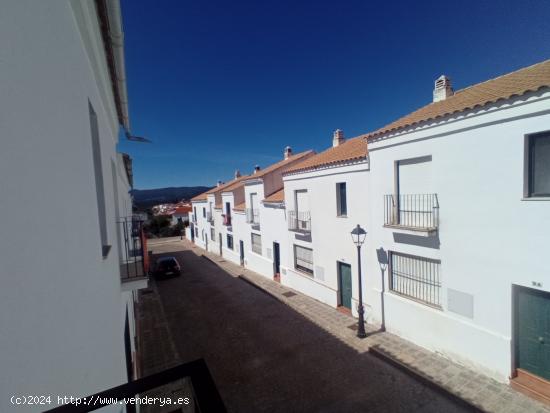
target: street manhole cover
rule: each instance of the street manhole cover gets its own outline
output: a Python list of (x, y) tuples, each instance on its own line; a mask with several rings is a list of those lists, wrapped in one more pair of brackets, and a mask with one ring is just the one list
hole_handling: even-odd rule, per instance
[(288, 298), (292, 297), (298, 294), (288, 291), (290, 292), (286, 292), (282, 294), (284, 296)]

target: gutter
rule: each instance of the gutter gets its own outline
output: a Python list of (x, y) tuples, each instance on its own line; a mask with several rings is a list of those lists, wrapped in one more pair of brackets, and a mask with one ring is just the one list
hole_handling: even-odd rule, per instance
[(104, 45), (107, 59), (119, 122), (128, 132), (130, 128), (128, 105), (124, 51), (124, 37), (122, 25), (122, 20), (120, 4), (120, 0), (95, 0)]

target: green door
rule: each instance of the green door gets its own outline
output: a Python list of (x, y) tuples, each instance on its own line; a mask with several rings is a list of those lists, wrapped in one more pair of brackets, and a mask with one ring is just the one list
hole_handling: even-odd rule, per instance
[(541, 292), (536, 290), (522, 288), (517, 291), (517, 320), (518, 324), (517, 329), (518, 355), (517, 366), (529, 372), (550, 381), (550, 294)]
[(340, 305), (349, 309), (351, 309), (352, 297), (351, 265), (339, 262), (338, 263), (339, 287), (339, 291)]

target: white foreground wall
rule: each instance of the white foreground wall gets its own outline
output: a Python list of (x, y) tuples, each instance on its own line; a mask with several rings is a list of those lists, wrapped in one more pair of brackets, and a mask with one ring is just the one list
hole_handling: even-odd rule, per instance
[[(124, 339), (124, 310), (131, 301), (131, 294), (122, 294), (117, 243), (115, 182), (112, 165), (118, 165), (116, 149), (118, 125), (109, 77), (93, 2), (46, 1), (4, 1), (0, 15), (0, 86), (0, 124), (2, 139), (0, 158), (1, 190), (0, 205), (4, 220), (0, 249), (2, 287), (0, 291), (0, 412), (21, 411), (9, 402), (12, 395), (64, 395), (83, 396), (126, 382)], [(94, 175), (89, 110), (89, 101), (97, 114), (106, 202), (107, 238), (113, 247), (106, 258), (102, 258)], [(118, 198), (120, 211), (126, 213), (128, 199), (120, 189)], [(23, 411), (42, 411), (48, 406), (24, 406)]]
[[(352, 309), (355, 315), (358, 295), (357, 254), (356, 248), (352, 241), (350, 233), (358, 223), (366, 229), (368, 222), (369, 194), (368, 183), (369, 163), (364, 161), (351, 165), (330, 168), (284, 176), (286, 214), (294, 209), (294, 191), (306, 189), (308, 193), (311, 218), (311, 237), (305, 237), (287, 230), (288, 248), (284, 258), (281, 282), (316, 299), (333, 307), (338, 307), (338, 290), (337, 261), (350, 264), (352, 271)], [(314, 273), (313, 277), (294, 268), (294, 244), (313, 249)], [(346, 182), (347, 190), (347, 217), (337, 217), (336, 184), (340, 182)], [(369, 291), (364, 284), (370, 280), (363, 261), (363, 292)], [(366, 299), (367, 317), (371, 318), (371, 299)], [(371, 234), (369, 233), (365, 243), (370, 242)]]
[[(546, 259), (550, 229), (550, 202), (546, 200), (523, 200), (524, 168), (524, 135), (550, 129), (550, 94), (546, 93), (492, 106), (456, 119), (382, 140), (369, 143), (371, 170), (369, 179), (370, 241), (368, 245), (367, 270), (378, 282), (369, 294), (378, 294), (381, 287), (381, 271), (377, 257), (377, 248), (441, 260), (441, 309), (435, 309), (387, 291), (389, 278), (386, 273), (385, 316), (388, 330), (430, 349), (471, 366), (502, 381), (506, 381), (511, 372), (512, 306), (512, 285), (532, 286), (534, 282), (541, 283), (543, 291), (550, 291), (550, 267)], [(431, 155), (431, 185), (439, 200), (440, 230), (433, 237), (424, 237), (384, 227), (383, 195), (394, 193), (394, 161)], [(449, 290), (457, 291), (472, 300), (472, 315), (449, 311)], [(375, 319), (381, 320), (380, 307), (375, 307)]]

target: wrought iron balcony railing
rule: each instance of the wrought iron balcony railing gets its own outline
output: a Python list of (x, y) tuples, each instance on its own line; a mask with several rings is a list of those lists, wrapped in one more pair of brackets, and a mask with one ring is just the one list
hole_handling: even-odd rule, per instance
[(257, 209), (251, 208), (247, 208), (246, 211), (246, 222), (252, 224), (258, 224), (260, 223), (259, 218), (259, 210)]
[(143, 221), (138, 217), (123, 217), (117, 223), (121, 241), (120, 250), (121, 255), (120, 260), (120, 274), (122, 282), (133, 281), (137, 279), (147, 278), (148, 268), (147, 241), (143, 229)]
[(438, 229), (439, 225), (439, 206), (437, 194), (403, 194), (399, 195), (384, 195), (384, 226), (409, 228), (415, 230), (434, 231)]
[(312, 232), (311, 231), (311, 220), (309, 211), (288, 211), (288, 229), (292, 231), (308, 233)]
[[(106, 406), (117, 405), (120, 411), (135, 412), (139, 409), (150, 408), (146, 411), (183, 411), (208, 412), (216, 412), (225, 413), (226, 409), (204, 359), (194, 361), (176, 366), (168, 369), (89, 396), (78, 398), (65, 397), (66, 401), (58, 396), (57, 404), (67, 403), (58, 407), (46, 411), (45, 413), (85, 413), (101, 409)], [(166, 394), (163, 400), (170, 398), (171, 405), (161, 410), (159, 399), (159, 395)], [(158, 398), (153, 404), (153, 396)]]

